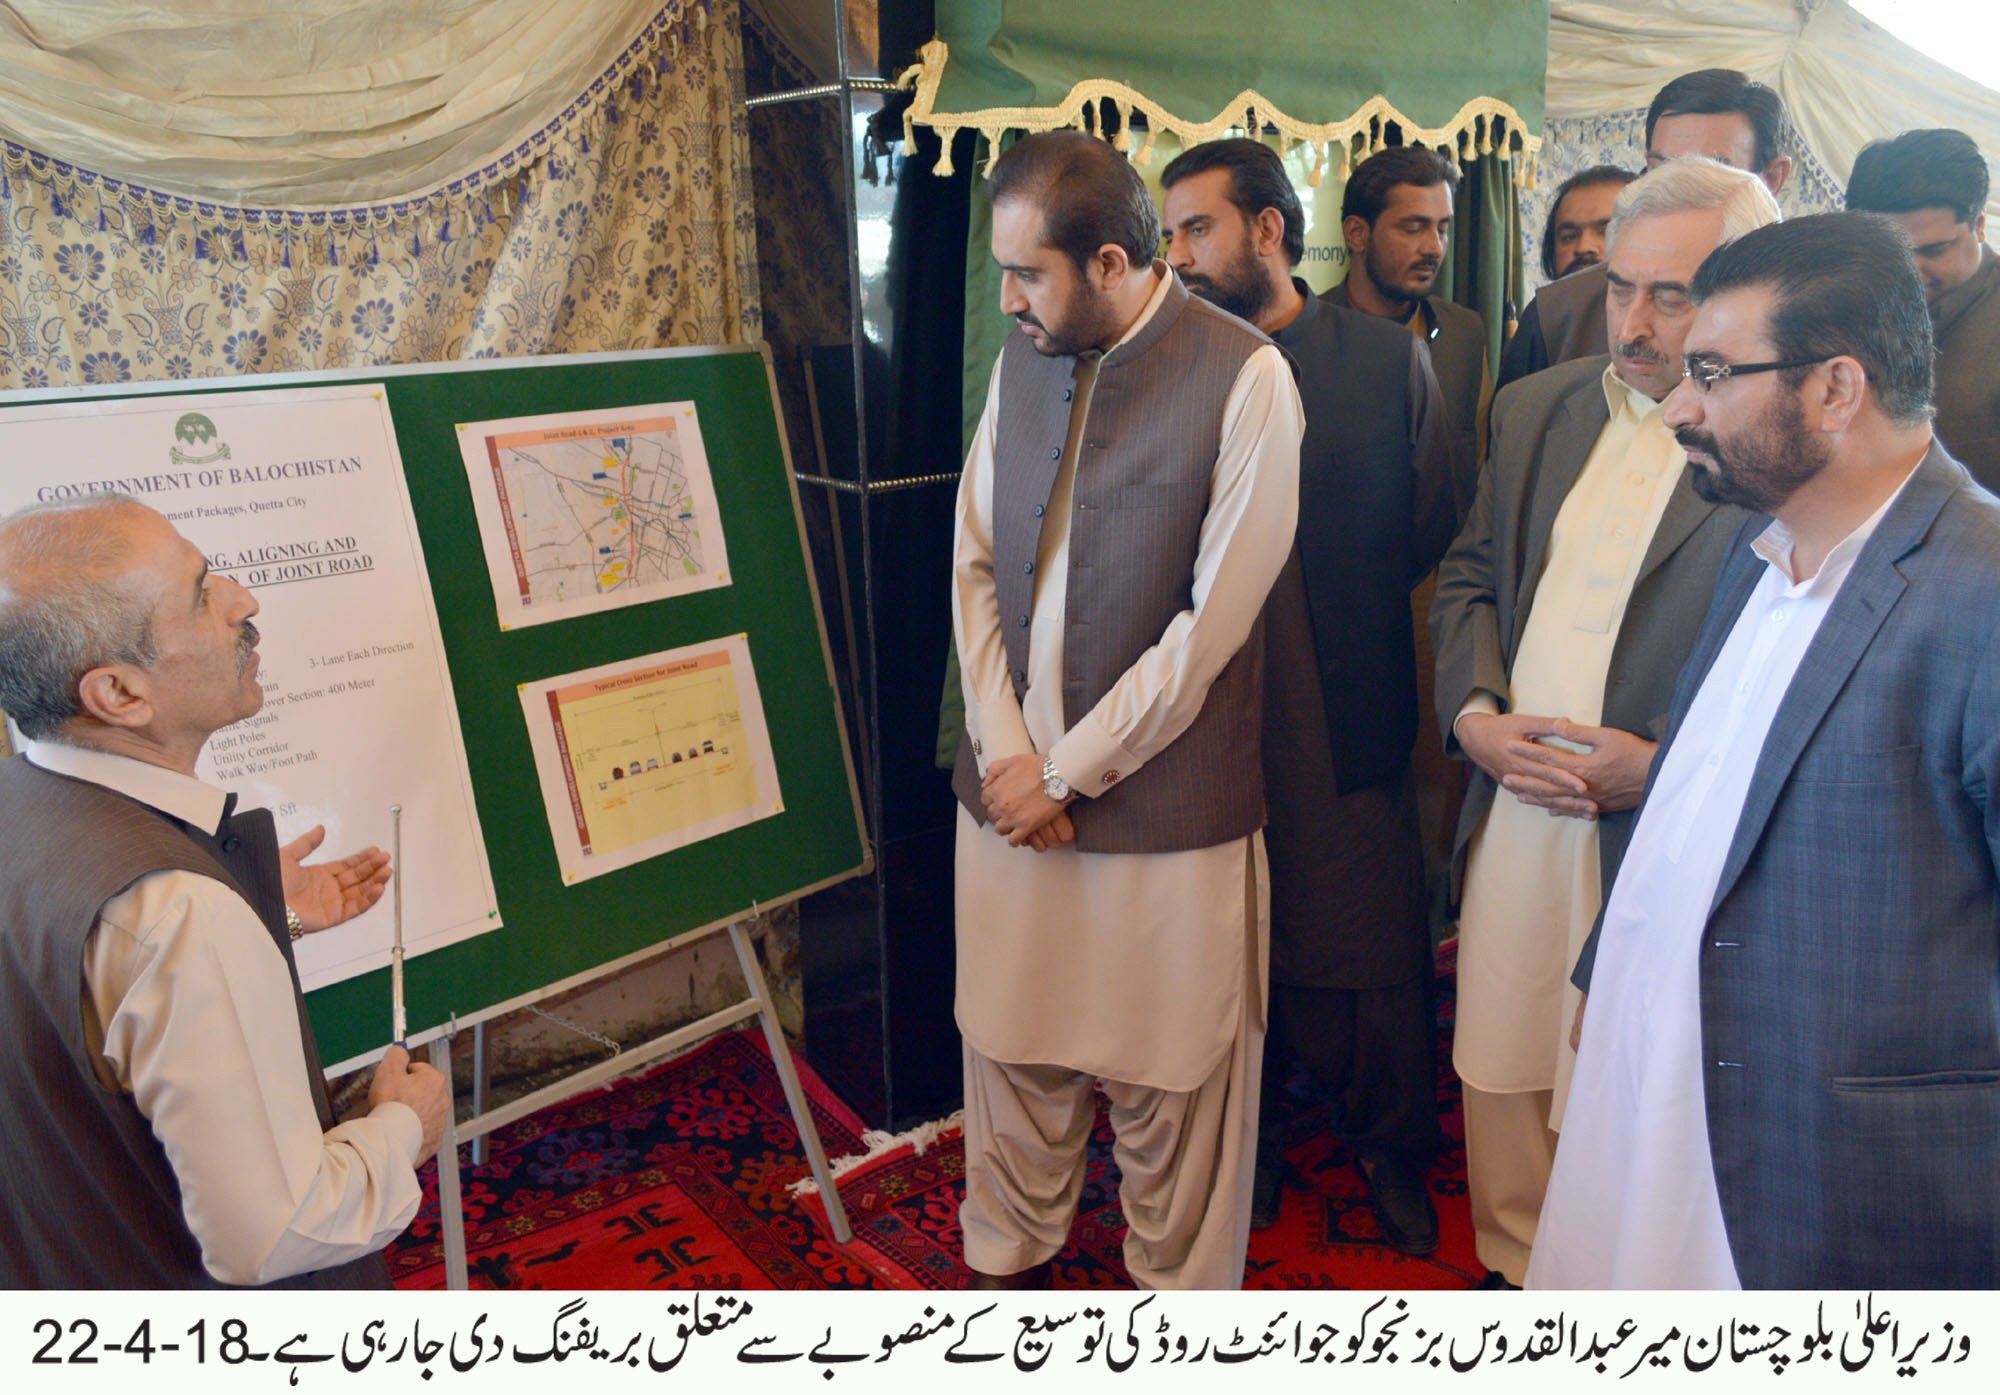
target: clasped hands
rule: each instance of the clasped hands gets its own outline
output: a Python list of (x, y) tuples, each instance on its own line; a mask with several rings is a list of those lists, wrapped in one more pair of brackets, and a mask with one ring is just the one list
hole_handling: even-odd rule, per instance
[[(1564, 718), (1518, 713), (1467, 713), (1458, 720), (1456, 735), (1467, 755), (1521, 802), (1548, 810), (1550, 815), (1593, 820), (1600, 814), (1636, 808), (1658, 744), (1619, 728), (1581, 725)], [(1578, 752), (1543, 743), (1543, 738), (1553, 738), (1583, 748)]]
[(1026, 846), (1041, 853), (1074, 841), (1076, 831), (1066, 811), (1066, 802), (1051, 800), (1043, 790), (1042, 757), (1032, 753), (997, 758), (990, 763), (980, 793), (988, 821), (1013, 846)]

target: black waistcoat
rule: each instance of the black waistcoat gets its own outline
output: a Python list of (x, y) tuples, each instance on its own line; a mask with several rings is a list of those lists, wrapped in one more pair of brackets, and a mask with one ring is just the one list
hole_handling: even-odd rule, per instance
[(1306, 423), (1301, 455), (1298, 541), (1338, 788), (1345, 794), (1398, 780), (1406, 769), (1419, 727), (1411, 598), (1415, 482), (1409, 428), (1410, 334), (1400, 325), (1307, 296), (1305, 311), (1274, 337), (1296, 360)]
[[(104, 787), (43, 771), (19, 755), (0, 763), (0, 1177), (0, 1288), (186, 1288), (218, 1286), (201, 1263), (199, 1246), (183, 1220), (179, 1187), (166, 1155), (130, 1095), (103, 1087), (94, 1072), (81, 1018), (83, 948), (104, 903), (150, 872), (178, 868), (214, 878), (244, 897), (263, 921), (290, 971), (309, 1088), (324, 1129), (334, 1123), (286, 929), (274, 820), (264, 809), (227, 817), (214, 837)], [(380, 1254), (272, 1284), (285, 1288), (387, 1288), (387, 1266)]]

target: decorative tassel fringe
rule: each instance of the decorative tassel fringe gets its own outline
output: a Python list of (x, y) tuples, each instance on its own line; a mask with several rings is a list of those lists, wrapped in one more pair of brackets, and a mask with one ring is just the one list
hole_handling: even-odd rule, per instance
[[(1541, 138), (1525, 133), (1518, 112), (1497, 98), (1479, 97), (1467, 102), (1442, 126), (1428, 129), (1415, 122), (1378, 94), (1351, 117), (1331, 123), (1309, 123), (1286, 116), (1253, 90), (1241, 93), (1208, 122), (1172, 114), (1121, 82), (1093, 78), (1076, 83), (1059, 105), (1044, 107), (996, 107), (967, 112), (939, 113), (936, 103), (949, 58), (949, 47), (935, 38), (920, 48), (921, 61), (898, 75), (897, 86), (914, 90), (914, 99), (904, 114), (905, 142), (913, 142), (915, 125), (931, 126), (947, 152), (933, 168), (941, 176), (954, 172), (949, 155), (952, 137), (961, 130), (978, 130), (997, 151), (999, 133), (1009, 130), (1031, 132), (1068, 128), (1090, 131), (1105, 138), (1139, 165), (1147, 165), (1157, 133), (1169, 130), (1186, 143), (1210, 139), (1226, 126), (1256, 133), (1274, 127), (1286, 154), (1301, 141), (1315, 145), (1314, 186), (1321, 182), (1338, 146), (1340, 179), (1349, 178), (1354, 164), (1389, 147), (1388, 126), (1396, 125), (1402, 144), (1434, 148), (1463, 162), (1498, 152), (1514, 160), (1516, 180), (1531, 188)], [(1130, 134), (1136, 114), (1145, 115), (1148, 133), (1141, 143)], [(1104, 124), (1115, 117), (1119, 129), (1107, 135)]]

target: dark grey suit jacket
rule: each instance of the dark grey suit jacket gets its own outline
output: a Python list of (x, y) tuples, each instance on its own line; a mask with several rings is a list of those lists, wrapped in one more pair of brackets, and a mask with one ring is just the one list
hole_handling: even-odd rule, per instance
[[(1758, 760), (1702, 936), (1699, 976), (1706, 1113), (1721, 1207), (1738, 1273), (1746, 1287), (1826, 1289), (2000, 1287), (2000, 796), (2000, 504), (1935, 444), (1858, 557), (1785, 694)], [(1672, 725), (1678, 727), (1766, 565), (1748, 547), (1769, 519), (1746, 522), (1715, 585), (1714, 605), (1674, 693)], [(1593, 933), (1575, 975), (1586, 992), (1597, 942)]]
[[(1496, 402), (1488, 457), (1468, 520), (1441, 564), (1430, 618), (1436, 664), (1436, 708), (1447, 752), (1463, 757), (1450, 727), (1474, 690), (1492, 691), (1509, 708), (1509, 676), (1542, 573), (1554, 520), (1609, 418), (1601, 378), (1609, 357), (1599, 356), (1556, 366), (1509, 387)], [(1740, 510), (1708, 504), (1694, 494), (1685, 474), (1678, 480), (1644, 558), (1617, 636), (1603, 700), (1602, 722), (1657, 741), (1664, 734), (1673, 685), (1707, 611), (1715, 574), (1744, 515)], [(1454, 896), (1461, 881), (1465, 848), (1492, 805), (1498, 785), (1475, 767), (1460, 818), (1454, 850)], [(1599, 838), (1604, 883), (1608, 888), (1630, 832), (1632, 812), (1604, 814)]]

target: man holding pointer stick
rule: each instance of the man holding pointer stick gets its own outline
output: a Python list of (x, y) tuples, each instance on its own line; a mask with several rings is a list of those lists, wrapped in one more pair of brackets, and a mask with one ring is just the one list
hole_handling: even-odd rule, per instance
[(436, 1152), (450, 1098), (445, 1077), (391, 1046), (373, 1078), (366, 1117), (335, 1125), (290, 952), (291, 938), (341, 923), (375, 904), (391, 876), (388, 857), (377, 849), (307, 867), (324, 834), (316, 828), (281, 850), (269, 812), (234, 813), (234, 797), (194, 779), (196, 761), (213, 732), (260, 710), (254, 597), (206, 561), (161, 515), (128, 498), (104, 497), (27, 510), (0, 521), (0, 702), (28, 740), (23, 754), (0, 764), (0, 1163), (10, 1182), (0, 1199), (0, 1287), (389, 1286), (379, 1250), (410, 1222), (421, 1196), (414, 1169)]

